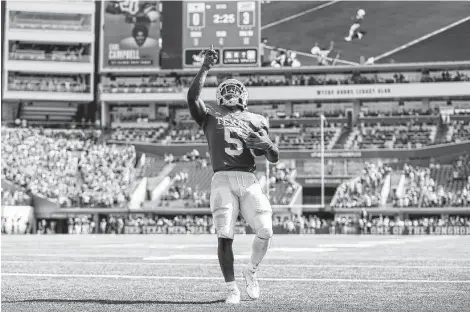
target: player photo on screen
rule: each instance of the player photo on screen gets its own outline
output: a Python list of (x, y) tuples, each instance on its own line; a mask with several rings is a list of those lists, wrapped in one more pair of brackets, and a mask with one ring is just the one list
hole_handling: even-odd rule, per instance
[(103, 21), (104, 25), (103, 30), (103, 55), (102, 64), (103, 68), (124, 68), (141, 70), (143, 67), (154, 68), (159, 68), (160, 38), (160, 20), (159, 3), (156, 1), (105, 1), (104, 6)]

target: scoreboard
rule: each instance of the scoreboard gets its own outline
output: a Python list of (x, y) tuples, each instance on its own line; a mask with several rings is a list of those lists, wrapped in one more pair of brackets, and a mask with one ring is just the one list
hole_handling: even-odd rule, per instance
[(219, 60), (217, 66), (223, 67), (228, 66), (260, 66), (259, 57), (260, 33), (260, 1), (256, 0), (248, 1), (191, 1), (185, 0), (183, 4), (183, 68), (200, 66), (202, 59), (200, 56), (200, 51), (209, 48), (212, 43), (219, 55)]

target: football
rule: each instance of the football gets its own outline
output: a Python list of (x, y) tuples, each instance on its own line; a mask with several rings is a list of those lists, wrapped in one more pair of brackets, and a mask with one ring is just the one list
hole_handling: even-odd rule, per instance
[(255, 149), (251, 149), (252, 154), (255, 156), (262, 156), (264, 155), (264, 151), (263, 150)]
[[(253, 155), (256, 156), (264, 156), (265, 154), (263, 150), (253, 149), (251, 150)], [(264, 136), (268, 134), (267, 133), (266, 130), (262, 129), (261, 128), (258, 132), (258, 133), (260, 136)]]

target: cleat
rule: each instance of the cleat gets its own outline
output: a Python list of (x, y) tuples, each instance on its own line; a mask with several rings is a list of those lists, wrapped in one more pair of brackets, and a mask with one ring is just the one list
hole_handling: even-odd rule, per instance
[(225, 302), (228, 304), (239, 304), (240, 302), (240, 291), (236, 290), (238, 291), (231, 291), (228, 296)]
[(245, 267), (242, 272), (243, 275), (245, 279), (246, 285), (246, 289), (247, 293), (250, 298), (255, 300), (259, 298), (260, 292), (256, 271), (252, 271), (247, 267)]
[(345, 40), (349, 42), (350, 40), (351, 42), (351, 38), (347, 37), (345, 37)]
[(360, 41), (362, 39), (363, 35), (362, 33), (358, 33), (357, 35)]

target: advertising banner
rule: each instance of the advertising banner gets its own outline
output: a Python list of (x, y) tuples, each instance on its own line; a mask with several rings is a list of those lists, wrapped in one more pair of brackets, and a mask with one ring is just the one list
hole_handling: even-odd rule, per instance
[(130, 71), (154, 70), (160, 68), (159, 60), (160, 56), (160, 20), (159, 1), (153, 1), (125, 0), (127, 1), (104, 1), (102, 13), (101, 60), (101, 70), (109, 72), (116, 71)]
[[(470, 96), (470, 82), (452, 82), (414, 83), (410, 83), (355, 85), (332, 85), (310, 86), (271, 86), (249, 87), (250, 101), (274, 101), (321, 100), (336, 100), (369, 99), (376, 100), (378, 99), (413, 98)], [(212, 100), (217, 88), (204, 88), (200, 95), (203, 100)]]
[(367, 234), (382, 235), (470, 235), (470, 227), (466, 226), (426, 226), (399, 227), (397, 226), (392, 227), (386, 226), (381, 226), (377, 227), (373, 226)]
[[(422, 226), (412, 227), (396, 227), (374, 226), (362, 229), (355, 226), (327, 226), (320, 228), (313, 228), (309, 227), (301, 228), (292, 224), (289, 226), (285, 226), (281, 225), (273, 226), (273, 230), (274, 234), (308, 234), (312, 235), (319, 234), (344, 234), (385, 235), (470, 235), (470, 226), (432, 226), (426, 227)], [(125, 226), (124, 233), (129, 234), (215, 234), (215, 230), (207, 226), (153, 226)], [(235, 234), (254, 234), (252, 230), (249, 226), (237, 225), (235, 228)]]

